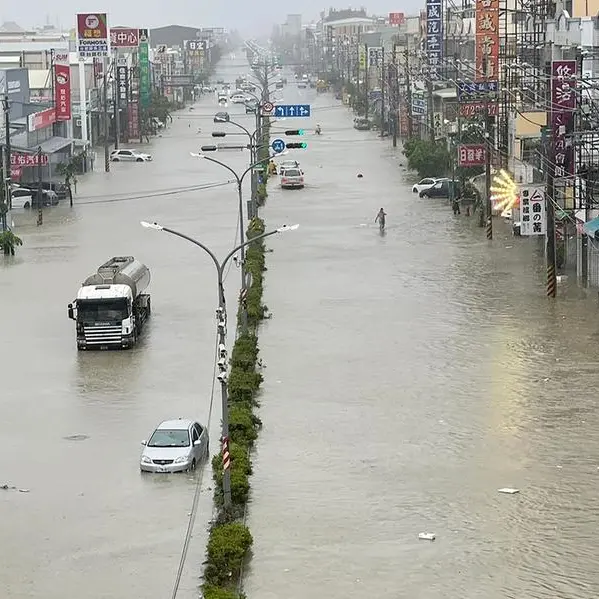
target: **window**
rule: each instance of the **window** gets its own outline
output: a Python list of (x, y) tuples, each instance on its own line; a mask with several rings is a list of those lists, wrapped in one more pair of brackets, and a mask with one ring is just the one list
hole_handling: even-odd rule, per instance
[(84, 323), (105, 322), (119, 322), (128, 317), (128, 307), (125, 299), (117, 299), (115, 300), (81, 300), (77, 302), (78, 314), (78, 319)]
[(176, 430), (158, 429), (153, 434), (148, 443), (148, 447), (190, 447), (189, 431), (185, 430)]
[(193, 426), (192, 429), (192, 443), (194, 443), (197, 441), (199, 441), (199, 435), (196, 426)]

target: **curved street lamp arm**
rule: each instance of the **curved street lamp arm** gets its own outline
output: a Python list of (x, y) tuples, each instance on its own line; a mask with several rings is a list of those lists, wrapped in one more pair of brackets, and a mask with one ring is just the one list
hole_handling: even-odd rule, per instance
[(205, 245), (197, 240), (189, 236), (172, 229), (166, 227), (162, 227), (162, 230), (173, 235), (181, 238), (190, 242), (199, 247), (203, 250), (209, 255), (216, 267), (220, 273), (221, 267), (217, 258), (213, 252)]
[(249, 130), (240, 124), (236, 122), (232, 121), (226, 121), (230, 124), (234, 125), (245, 132), (251, 140), (252, 136), (252, 135)]
[(225, 266), (228, 262), (240, 249), (245, 247), (258, 240), (280, 233), (281, 231), (277, 229), (270, 231), (254, 237), (251, 239), (239, 245), (231, 250), (224, 259), (219, 267), (224, 271)]
[(228, 165), (225, 163), (218, 160), (212, 158), (204, 154), (201, 156), (204, 159), (219, 165), (225, 168), (234, 175), (238, 185), (241, 185), (242, 177), (240, 178), (234, 169), (233, 169)]

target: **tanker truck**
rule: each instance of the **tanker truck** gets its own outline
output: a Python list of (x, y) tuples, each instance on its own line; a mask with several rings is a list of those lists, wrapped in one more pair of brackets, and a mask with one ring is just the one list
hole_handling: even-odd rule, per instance
[(100, 349), (129, 349), (135, 345), (143, 327), (151, 312), (150, 295), (143, 293), (150, 285), (150, 270), (132, 256), (112, 257), (98, 268), (96, 272), (86, 279), (79, 290), (75, 301), (68, 305), (68, 316), (76, 322), (77, 350)]

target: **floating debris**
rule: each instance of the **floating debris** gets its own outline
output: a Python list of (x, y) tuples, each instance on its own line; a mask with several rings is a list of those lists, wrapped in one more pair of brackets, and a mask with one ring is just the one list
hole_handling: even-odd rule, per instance
[(89, 438), (89, 436), (84, 434), (74, 434), (67, 436), (63, 437), (64, 440), (73, 441), (81, 441), (85, 440)]
[(1, 491), (2, 490), (14, 490), (17, 488), (14, 486), (9, 486), (8, 484), (4, 484), (0, 486)]
[(498, 489), (499, 494), (500, 493), (509, 494), (516, 494), (520, 492), (519, 489), (512, 488), (508, 487), (504, 488), (502, 488)]
[(31, 491), (28, 489), (18, 489), (18, 492), (23, 493), (28, 493)]
[(436, 537), (435, 534), (431, 533), (425, 533), (423, 532), (418, 534), (418, 538), (421, 540), (423, 540), (434, 541)]

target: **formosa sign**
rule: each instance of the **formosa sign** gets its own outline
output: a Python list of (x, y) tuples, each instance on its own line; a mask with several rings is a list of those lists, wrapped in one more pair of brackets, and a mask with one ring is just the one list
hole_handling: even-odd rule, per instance
[(69, 53), (61, 50), (56, 50), (54, 53), (54, 87), (56, 114), (56, 121), (69, 121), (71, 118), (71, 86)]
[(108, 30), (107, 17), (106, 13), (81, 13), (77, 15), (77, 50), (80, 59), (91, 57), (104, 57), (109, 55), (110, 47), (110, 40)]

